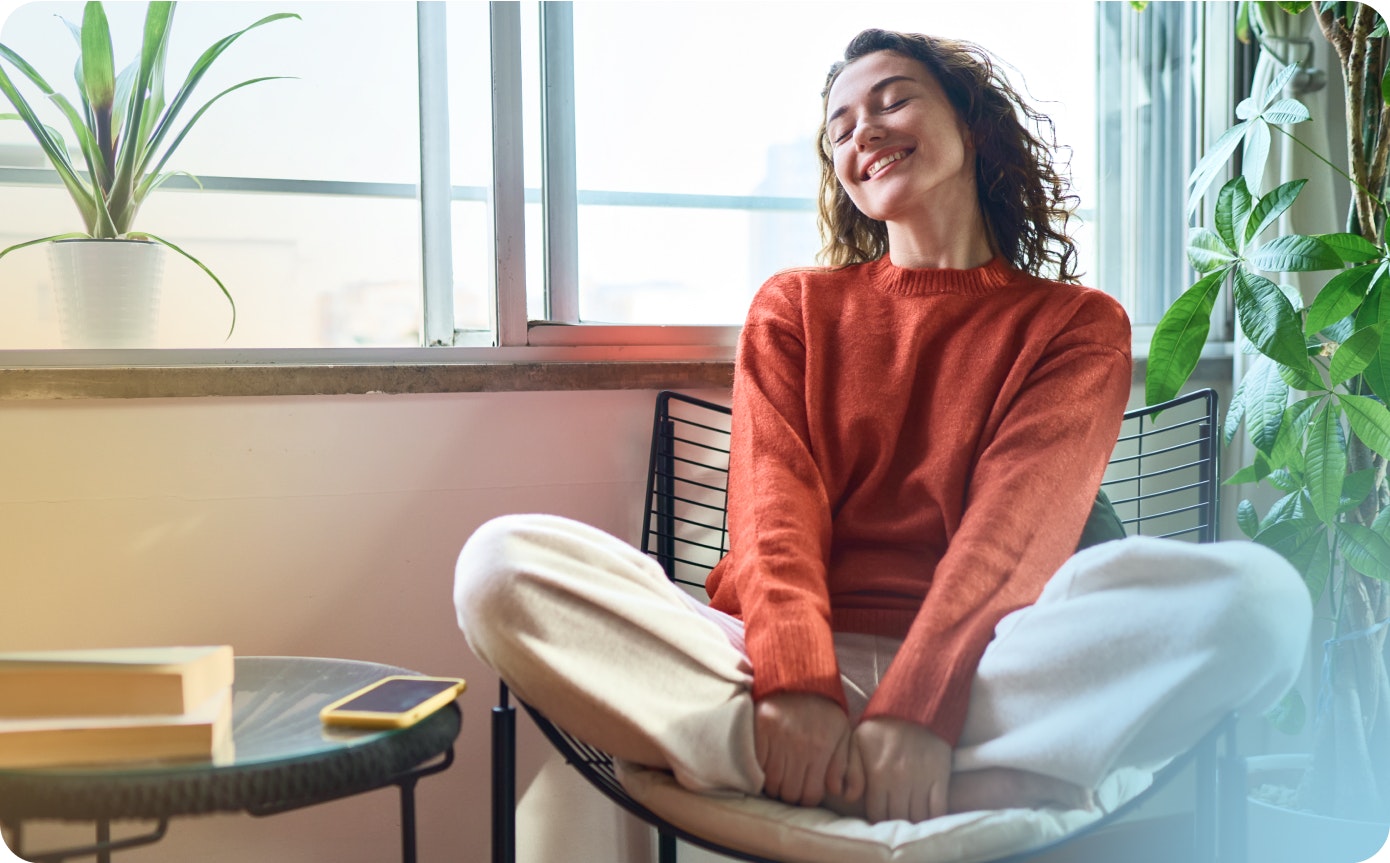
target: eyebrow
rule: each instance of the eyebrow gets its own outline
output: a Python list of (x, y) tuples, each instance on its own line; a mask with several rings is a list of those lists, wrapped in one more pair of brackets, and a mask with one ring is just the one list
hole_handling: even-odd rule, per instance
[[(869, 90), (869, 95), (876, 94), (892, 84), (902, 81), (916, 82), (914, 78), (904, 75), (894, 75), (885, 78), (874, 84)], [(826, 121), (827, 126), (832, 122), (837, 119), (848, 111), (848, 105), (843, 105), (827, 116)]]

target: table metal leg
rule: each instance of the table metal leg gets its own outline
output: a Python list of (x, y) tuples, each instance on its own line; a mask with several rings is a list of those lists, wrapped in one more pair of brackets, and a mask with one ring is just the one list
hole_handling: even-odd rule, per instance
[(402, 857), (403, 863), (416, 863), (417, 852), (416, 845), (416, 827), (414, 791), (416, 780), (412, 778), (400, 782), (401, 816), (402, 846)]
[(100, 863), (109, 863), (112, 852), (153, 844), (163, 838), (167, 834), (168, 818), (161, 818), (152, 832), (142, 835), (115, 840), (111, 839), (109, 820), (98, 820), (96, 827), (96, 842), (91, 845), (34, 853), (22, 850), (22, 835), (19, 824), (13, 825), (14, 854), (34, 863), (62, 863), (67, 860), (95, 856)]

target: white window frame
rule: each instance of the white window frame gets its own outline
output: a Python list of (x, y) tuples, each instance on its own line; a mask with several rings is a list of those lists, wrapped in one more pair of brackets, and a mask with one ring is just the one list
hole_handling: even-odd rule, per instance
[[(539, 193), (525, 189), (522, 150), (521, 4), (515, 0), (489, 2), (493, 179), (488, 187), (454, 186), (450, 183), (445, 2), (424, 0), (416, 3), (420, 90), (420, 179), (424, 347), (94, 350), (0, 350), (0, 365), (11, 367), (234, 365), (434, 364), (531, 361), (730, 361), (740, 327), (582, 324), (578, 315), (578, 207), (584, 204), (774, 210), (813, 210), (813, 198), (584, 191), (576, 188), (573, 11), (571, 2), (541, 2), (542, 110), (542, 188)], [(454, 201), (484, 202), (491, 209), (491, 331), (454, 329), (450, 213)], [(203, 176), (203, 190), (415, 198), (415, 185)], [(1231, 34), (1202, 5), (1200, 42), (1208, 80), (1200, 113), (1204, 130), (1227, 122), (1231, 105), (1209, 94), (1231, 91), (1210, 76), (1227, 72)], [(527, 319), (525, 212), (528, 197), (542, 201), (546, 320)], [(0, 184), (57, 184), (56, 176), (46, 169), (0, 168)], [(187, 178), (174, 178), (168, 187), (194, 186)]]

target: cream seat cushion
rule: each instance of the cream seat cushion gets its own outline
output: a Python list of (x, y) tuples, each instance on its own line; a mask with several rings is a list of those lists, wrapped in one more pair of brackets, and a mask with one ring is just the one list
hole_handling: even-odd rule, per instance
[(691, 792), (678, 785), (668, 773), (619, 762), (615, 765), (622, 785), (635, 800), (678, 828), (730, 848), (791, 863), (979, 863), (1051, 843), (1097, 820), (1148, 788), (1153, 778), (1151, 772), (1127, 767), (1111, 774), (1096, 791), (1097, 808), (1090, 810), (1042, 810), (1020, 809), (980, 811), (947, 816), (915, 824), (901, 820), (872, 824), (861, 819), (840, 816), (825, 809), (793, 806), (766, 798), (739, 794), (713, 795)]

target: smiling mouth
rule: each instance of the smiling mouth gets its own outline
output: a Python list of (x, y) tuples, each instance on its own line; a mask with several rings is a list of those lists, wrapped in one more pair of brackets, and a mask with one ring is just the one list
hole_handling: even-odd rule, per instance
[(898, 161), (906, 157), (910, 151), (906, 150), (900, 150), (879, 159), (869, 166), (865, 175), (865, 179), (871, 179), (889, 165)]

